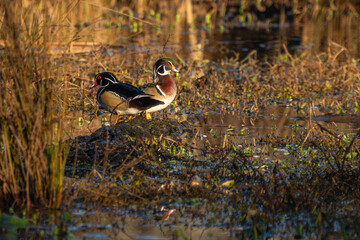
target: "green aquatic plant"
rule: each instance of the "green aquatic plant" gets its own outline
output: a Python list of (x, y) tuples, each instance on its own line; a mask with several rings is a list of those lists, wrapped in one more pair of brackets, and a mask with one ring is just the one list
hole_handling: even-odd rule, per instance
[(29, 222), (25, 217), (19, 217), (16, 215), (10, 215), (3, 213), (0, 212), (0, 225), (2, 229), (1, 233), (2, 237), (6, 236), (6, 239), (15, 239), (16, 237), (17, 231), (20, 229), (26, 228), (28, 226)]

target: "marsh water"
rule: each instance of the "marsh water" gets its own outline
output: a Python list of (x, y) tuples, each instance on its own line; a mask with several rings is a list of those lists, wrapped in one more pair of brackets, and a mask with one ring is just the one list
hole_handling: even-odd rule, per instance
[[(160, 54), (174, 53), (183, 59), (202, 60), (210, 59), (215, 62), (223, 58), (236, 58), (239, 62), (255, 49), (258, 61), (267, 61), (283, 51), (285, 45), (291, 54), (300, 54), (305, 49), (311, 49), (314, 53), (326, 50), (333, 41), (349, 49), (349, 54), (355, 58), (360, 57), (360, 43), (359, 26), (355, 23), (346, 26), (344, 30), (341, 24), (335, 22), (325, 23), (318, 23), (310, 22), (305, 24), (261, 25), (245, 25), (223, 30), (200, 28), (189, 29), (175, 28), (175, 30), (146, 28), (136, 31), (129, 26), (92, 29), (92, 36), (94, 41), (109, 44), (100, 52), (105, 56), (123, 54), (130, 61), (135, 61), (139, 57), (144, 59)], [(168, 111), (168, 117), (177, 121), (189, 121), (198, 132), (198, 139), (195, 145), (202, 145), (206, 141), (221, 144), (223, 137), (216, 137), (220, 132), (238, 146), (250, 142), (255, 143), (268, 134), (274, 134), (281, 137), (288, 137), (294, 134), (294, 128), (307, 129), (310, 121), (318, 121), (329, 129), (350, 134), (354, 134), (360, 126), (360, 115), (324, 115), (316, 106), (312, 111), (316, 114), (309, 117), (309, 108), (299, 111), (296, 106), (291, 103), (274, 103), (273, 105), (254, 113), (239, 113), (211, 111), (184, 112)], [(246, 225), (228, 228), (226, 224), (209, 224), (209, 219), (195, 219), (184, 212), (178, 212), (172, 215), (173, 219), (163, 222), (155, 221), (146, 209), (135, 208), (120, 209), (116, 212), (103, 210), (90, 212), (77, 209), (69, 210), (74, 217), (79, 219), (76, 224), (69, 227), (69, 231), (75, 239), (172, 239), (176, 238), (197, 239), (222, 239), (237, 238), (245, 231), (254, 231)], [(76, 112), (70, 117), (73, 127), (69, 138), (90, 134), (104, 125), (112, 125), (115, 118), (106, 113), (95, 117), (83, 112)], [(297, 234), (283, 222), (276, 223), (273, 228), (281, 232), (280, 237), (289, 238)], [(290, 159), (285, 149), (272, 149), (272, 154), (267, 155), (267, 160), (279, 160)], [(74, 51), (85, 56), (92, 53), (93, 49), (74, 45)], [(340, 227), (339, 223), (335, 223), (327, 236), (337, 238)], [(309, 220), (304, 216), (296, 219), (305, 224)], [(191, 71), (187, 73), (189, 77), (197, 77)]]
[[(323, 23), (309, 22), (301, 24), (289, 23), (281, 24), (258, 24), (237, 26), (220, 30), (199, 27), (190, 29), (178, 26), (173, 29), (145, 27), (136, 30), (130, 26), (84, 29), (82, 42), (90, 41), (104, 43), (105, 47), (100, 50), (100, 54), (104, 56), (122, 55), (130, 61), (135, 61), (140, 58), (145, 59), (162, 54), (176, 55), (185, 60), (211, 60), (218, 64), (222, 58), (234, 58), (239, 62), (255, 50), (258, 61), (269, 61), (273, 57), (284, 51), (284, 45), (292, 55), (300, 54), (304, 49), (310, 49), (315, 53), (327, 50), (329, 45), (336, 43), (336, 47), (345, 46), (353, 58), (360, 57), (360, 45), (359, 24), (353, 22), (346, 24), (338, 22)], [(199, 134), (195, 145), (203, 145), (205, 141), (222, 144), (225, 134), (237, 147), (250, 142), (255, 144), (262, 138), (271, 133), (281, 137), (289, 137), (294, 134), (294, 129), (307, 129), (310, 121), (318, 121), (329, 129), (353, 135), (360, 127), (360, 115), (324, 115), (315, 104), (311, 118), (308, 113), (310, 109), (305, 107), (300, 110), (292, 103), (275, 102), (270, 106), (255, 113), (237, 112), (222, 112), (215, 109), (203, 112), (201, 108), (194, 112), (168, 110), (168, 118), (178, 121), (189, 121)], [(229, 227), (225, 224), (211, 224), (211, 217), (206, 215), (207, 210), (200, 202), (194, 203), (202, 213), (195, 217), (190, 215), (186, 210), (175, 212), (169, 220), (160, 222), (154, 220), (150, 210), (145, 207), (131, 206), (116, 211), (104, 209), (91, 211), (82, 209), (80, 203), (78, 208), (74, 207), (66, 210), (72, 215), (73, 224), (68, 225), (71, 238), (77, 239), (237, 239), (245, 231), (255, 231), (250, 226), (242, 225)], [(97, 116), (87, 112), (74, 112), (69, 121), (73, 127), (68, 137), (72, 139), (79, 136), (89, 135), (104, 125), (112, 125), (115, 117), (110, 118), (109, 113), (103, 112)], [(290, 238), (296, 234), (296, 230), (289, 228), (285, 220), (273, 224), (280, 238)], [(98, 46), (89, 46), (82, 44), (74, 44), (73, 51), (83, 57), (86, 65), (86, 54), (99, 54)], [(54, 226), (50, 225), (41, 229), (41, 235), (37, 226), (30, 226), (24, 236), (46, 236), (55, 231)], [(284, 149), (272, 149), (267, 160), (282, 160), (290, 158)], [(332, 229), (326, 229), (329, 233), (328, 237), (339, 238), (340, 223), (335, 222)], [(304, 216), (296, 216), (294, 222), (306, 223), (308, 218)], [(191, 70), (186, 73), (188, 77), (199, 78)], [(222, 216), (225, 222), (229, 216)], [(222, 133), (220, 137), (213, 133)], [(284, 219), (292, 217), (284, 215)], [(91, 35), (86, 32), (91, 30)], [(59, 49), (54, 48), (54, 53)]]
[[(256, 50), (258, 59), (269, 59), (284, 51), (284, 45), (292, 53), (301, 54), (301, 51), (311, 49), (315, 54), (330, 50), (335, 53), (343, 47), (347, 49), (348, 53), (351, 57), (356, 58), (360, 56), (359, 37), (359, 24), (356, 20), (348, 21), (339, 19), (328, 22), (308, 20), (303, 23), (265, 24), (243, 24), (234, 26), (230, 28), (215, 26), (211, 28), (202, 27), (190, 28), (179, 25), (170, 27), (158, 28), (145, 25), (140, 29), (125, 25), (120, 27), (98, 28), (85, 28), (81, 32), (79, 41), (97, 44), (104, 43), (106, 47), (103, 51), (104, 55), (123, 54), (127, 57), (144, 57), (155, 56), (160, 54), (177, 55), (183, 59), (202, 60), (212, 60), (217, 61), (223, 58), (232, 58), (237, 56), (240, 62), (250, 53)], [(94, 50), (93, 46), (74, 42), (73, 53), (88, 53)]]

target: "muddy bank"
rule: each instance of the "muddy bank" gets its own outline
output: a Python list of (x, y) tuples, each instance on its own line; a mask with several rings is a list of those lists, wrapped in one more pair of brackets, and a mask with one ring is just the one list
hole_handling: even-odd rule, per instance
[(76, 137), (73, 141), (70, 149), (67, 161), (68, 172), (90, 170), (99, 166), (106, 168), (111, 168), (124, 165), (127, 160), (140, 157), (144, 154), (145, 148), (150, 146), (146, 144), (155, 139), (159, 141), (172, 141), (175, 143), (181, 143), (181, 136), (185, 133), (194, 133), (191, 125), (187, 122), (178, 123), (172, 120), (149, 120), (139, 117), (126, 122), (121, 122), (115, 125), (105, 126), (101, 127), (90, 135)]

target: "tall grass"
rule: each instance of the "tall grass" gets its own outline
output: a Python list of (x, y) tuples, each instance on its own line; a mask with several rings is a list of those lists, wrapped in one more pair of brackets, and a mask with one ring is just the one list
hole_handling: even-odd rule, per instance
[(35, 205), (45, 206), (55, 208), (59, 207), (61, 202), (64, 164), (65, 160), (64, 151), (64, 145), (62, 137), (63, 125), (61, 119), (63, 108), (54, 101), (56, 80), (49, 77), (55, 75), (51, 71), (52, 58), (48, 53), (48, 43), (51, 39), (51, 31), (50, 22), (52, 16), (46, 2), (9, 1), (1, 0), (0, 4), (3, 14), (1, 33), (1, 39), (5, 40), (5, 49), (1, 52), (0, 73), (1, 86), (0, 91), (0, 119), (1, 125), (0, 129), (1, 145), (0, 158), (0, 206), (4, 211), (9, 207), (25, 207), (30, 208)]

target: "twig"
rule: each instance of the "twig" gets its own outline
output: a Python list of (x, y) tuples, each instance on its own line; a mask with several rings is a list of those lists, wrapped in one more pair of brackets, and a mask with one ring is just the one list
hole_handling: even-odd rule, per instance
[(339, 140), (341, 139), (335, 134), (320, 124), (321, 123), (316, 122), (316, 123), (320, 128), (321, 130), (327, 132), (328, 133), (335, 138)]
[(357, 133), (353, 138), (348, 146), (345, 151), (345, 153), (343, 157), (343, 166), (345, 162), (346, 161), (346, 157), (350, 151), (352, 146), (353, 146), (354, 143), (356, 138), (360, 136), (360, 128)]
[(166, 46), (168, 43), (170, 39), (170, 35), (171, 37), (170, 33), (167, 38), (167, 39), (163, 45), (162, 55), (166, 54), (165, 53), (165, 50)]
[(242, 64), (246, 61), (248, 60), (253, 56), (255, 56), (256, 59), (257, 55), (257, 51), (256, 50), (252, 50), (245, 58), (240, 61), (240, 64)]
[(294, 59), (293, 58), (289, 51), (288, 50), (285, 44), (283, 44), (282, 47), (287, 55), (288, 56), (290, 57), (292, 64), (293, 64)]
[(311, 113), (312, 103), (309, 103), (309, 118), (308, 131), (303, 141), (299, 147), (299, 148), (303, 147), (304, 144), (307, 140), (309, 136), (312, 129), (312, 123), (311, 118), (312, 120), (311, 115), (312, 115)]

